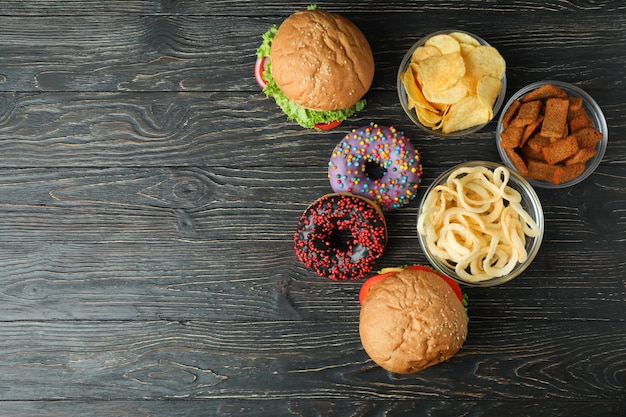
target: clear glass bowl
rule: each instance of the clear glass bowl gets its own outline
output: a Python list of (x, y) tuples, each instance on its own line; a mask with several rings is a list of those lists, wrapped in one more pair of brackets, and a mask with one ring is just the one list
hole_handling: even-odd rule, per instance
[[(426, 243), (426, 237), (418, 232), (419, 242), (423, 252), (432, 266), (437, 270), (453, 279), (459, 283), (476, 287), (485, 287), (499, 285), (514, 279), (527, 269), (534, 259), (538, 252), (542, 242), (545, 228), (543, 209), (538, 196), (532, 186), (521, 176), (514, 171), (509, 169), (510, 175), (508, 186), (519, 192), (522, 198), (521, 205), (538, 226), (539, 230), (538, 237), (526, 237), (525, 246), (528, 258), (522, 263), (518, 263), (509, 274), (477, 282), (465, 280), (456, 273), (454, 268), (431, 252)], [(486, 161), (471, 161), (454, 166), (447, 170), (432, 183), (426, 192), (420, 204), (418, 212), (418, 219), (425, 210), (424, 203), (436, 186), (445, 184), (450, 174), (459, 168), (466, 167), (486, 167), (492, 171), (503, 164)]]
[[(401, 74), (405, 72), (411, 62), (412, 55), (417, 48), (424, 45), (428, 39), (436, 35), (457, 32), (464, 33), (476, 39), (482, 45), (491, 46), (486, 41), (474, 34), (462, 30), (454, 29), (434, 32), (418, 40), (407, 52), (403, 58), (400, 65), (397, 76), (397, 90), (400, 102), (405, 112), (412, 122), (424, 131), (431, 134), (443, 137), (451, 137), (449, 138), (462, 137), (474, 133), (484, 128), (490, 121), (459, 131), (448, 133), (444, 133), (439, 129), (434, 129), (421, 123), (413, 109), (409, 109), (407, 92), (401, 79)], [(494, 119), (505, 100), (507, 82), (505, 74), (501, 81), (502, 83), (502, 88), (494, 104), (493, 111)]]
[(560, 87), (570, 96), (583, 98), (583, 107), (593, 122), (593, 126), (601, 132), (603, 136), (602, 140), (596, 144), (596, 155), (586, 163), (585, 171), (581, 175), (570, 181), (559, 184), (528, 178), (525, 179), (535, 187), (551, 189), (556, 189), (570, 187), (583, 181), (594, 172), (601, 162), (606, 151), (608, 140), (608, 127), (603, 113), (600, 107), (590, 95), (575, 85), (555, 80), (546, 80), (530, 84), (517, 91), (507, 102), (502, 111), (497, 123), (496, 134), (496, 146), (504, 164), (516, 172), (515, 167), (501, 145), (500, 135), (503, 130), (502, 121), (504, 115), (506, 111), (513, 102), (529, 92), (545, 84), (551, 84)]

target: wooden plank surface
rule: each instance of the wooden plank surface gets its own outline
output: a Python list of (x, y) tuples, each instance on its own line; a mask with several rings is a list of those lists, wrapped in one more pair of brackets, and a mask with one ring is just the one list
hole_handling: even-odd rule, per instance
[[(367, 399), (409, 400), (417, 396), (459, 400), (487, 398), (491, 400), (514, 400), (519, 398), (588, 399), (611, 401), (623, 399), (621, 382), (624, 354), (611, 349), (626, 338), (626, 330), (616, 322), (531, 322), (484, 320), (470, 325), (470, 334), (462, 353), (444, 364), (424, 371), (419, 377), (391, 375), (371, 363), (360, 347), (357, 322), (351, 320), (335, 323), (290, 320), (275, 322), (192, 321), (166, 322), (60, 322), (3, 324), (0, 329), (9, 340), (2, 342), (4, 357), (0, 363), (3, 374), (4, 399), (19, 399), (29, 396), (32, 400), (92, 398), (96, 400), (139, 398), (189, 398), (278, 399), (282, 398), (352, 400)], [(24, 342), (22, 348), (17, 348), (17, 341)], [(50, 385), (49, 381), (65, 381)]]
[[(308, 3), (264, 1), (4, 1), (0, 7), (0, 353), (0, 415), (15, 416), (218, 416), (400, 416), (427, 415), (516, 416), (620, 416), (626, 414), (626, 122), (623, 103), (626, 99), (626, 7), (623, 1), (573, 1), (317, 2), (320, 7), (346, 15), (364, 31), (373, 48), (377, 67), (366, 109), (332, 132), (305, 131), (288, 121), (257, 87), (251, 70), (263, 32)], [(474, 135), (453, 142), (425, 134), (411, 125), (397, 101), (396, 70), (405, 51), (422, 35), (445, 28), (461, 28), (481, 35), (500, 50), (507, 62), (507, 98), (524, 85), (545, 78), (575, 83), (594, 96), (606, 116), (610, 134), (607, 152), (595, 174), (578, 186), (556, 191), (537, 189), (546, 215), (546, 236), (535, 262), (520, 278), (496, 288), (466, 288), (470, 301), (470, 334), (461, 352), (450, 361), (412, 376), (391, 375), (371, 363), (358, 338), (358, 291), (362, 282), (335, 282), (320, 278), (297, 262), (291, 242), (298, 217), (307, 205), (330, 190), (325, 170), (332, 149), (349, 129), (374, 122), (395, 125), (410, 137), (421, 152), (425, 170), (420, 195), (439, 173), (461, 161), (477, 159), (500, 161), (495, 146), (495, 121)], [(390, 240), (379, 267), (426, 262), (415, 235), (417, 200), (387, 216)]]

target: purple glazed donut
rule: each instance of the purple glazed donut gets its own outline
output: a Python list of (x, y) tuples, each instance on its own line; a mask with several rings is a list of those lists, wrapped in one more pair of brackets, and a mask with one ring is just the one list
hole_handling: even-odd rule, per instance
[(328, 174), (332, 189), (336, 192), (349, 192), (372, 200), (378, 203), (384, 211), (390, 211), (408, 204), (416, 195), (416, 191), (421, 180), (422, 169), (419, 152), (415, 150), (409, 139), (392, 127), (380, 126), (376, 124), (372, 124), (351, 131), (334, 149), (329, 163)]

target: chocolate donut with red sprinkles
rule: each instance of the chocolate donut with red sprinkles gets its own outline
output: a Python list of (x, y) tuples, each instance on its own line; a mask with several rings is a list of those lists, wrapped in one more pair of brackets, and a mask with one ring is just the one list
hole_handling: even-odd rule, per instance
[(382, 210), (368, 199), (348, 193), (334, 193), (323, 196), (308, 207), (300, 217), (294, 237), (294, 246), (297, 257), (305, 266), (314, 270), (318, 275), (335, 280), (357, 280), (362, 278), (373, 269), (376, 260), (382, 256), (387, 242), (387, 231), (385, 219)]

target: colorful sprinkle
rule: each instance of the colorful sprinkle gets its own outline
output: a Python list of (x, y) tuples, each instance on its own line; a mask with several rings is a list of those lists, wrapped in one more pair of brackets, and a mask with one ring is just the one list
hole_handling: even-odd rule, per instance
[[(333, 173), (338, 172), (341, 176), (341, 182), (331, 181), (331, 186), (336, 193), (348, 186), (353, 186), (351, 192), (374, 201), (381, 202), (383, 211), (390, 211), (407, 204), (415, 197), (415, 193), (408, 193), (412, 189), (416, 189), (420, 183), (422, 171), (419, 152), (415, 150), (409, 139), (392, 127), (380, 126), (374, 123), (351, 131), (335, 148), (330, 159), (328, 173), (330, 180), (334, 177)], [(379, 178), (370, 178), (367, 173), (367, 164), (372, 162), (379, 165), (380, 169), (385, 173)], [(391, 198), (386, 194), (392, 189), (402, 191), (399, 198)]]

